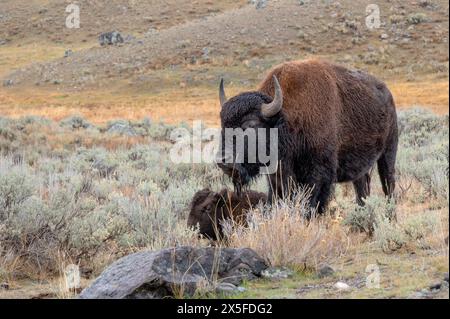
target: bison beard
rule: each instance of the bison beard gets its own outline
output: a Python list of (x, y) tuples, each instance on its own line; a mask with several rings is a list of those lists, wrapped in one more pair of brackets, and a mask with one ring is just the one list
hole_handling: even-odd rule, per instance
[[(269, 175), (269, 201), (292, 194), (292, 181), (294, 187), (307, 187), (311, 189), (310, 205), (320, 213), (324, 212), (329, 199), (333, 183), (352, 182), (355, 190), (357, 202), (363, 204), (370, 191), (370, 173), (376, 163), (383, 190), (387, 196), (392, 196), (395, 186), (395, 164), (398, 140), (397, 118), (394, 101), (390, 92), (383, 82), (364, 72), (349, 69), (319, 60), (287, 62), (274, 68), (263, 81), (257, 92), (247, 92), (226, 100), (222, 81), (220, 86), (221, 118), (222, 128), (278, 128), (279, 164), (276, 174)], [(225, 174), (231, 176), (237, 192), (243, 186), (247, 185), (257, 174), (255, 168), (258, 164), (245, 163), (219, 164)]]

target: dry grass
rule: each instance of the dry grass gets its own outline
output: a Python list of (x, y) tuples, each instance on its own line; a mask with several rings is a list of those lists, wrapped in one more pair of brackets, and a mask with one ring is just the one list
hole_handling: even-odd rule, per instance
[(307, 195), (299, 194), (292, 202), (288, 201), (279, 202), (268, 211), (260, 208), (252, 211), (249, 216), (250, 228), (235, 227), (230, 237), (230, 245), (236, 247), (251, 247), (272, 266), (290, 266), (296, 268), (302, 266), (306, 268), (315, 268), (322, 263), (332, 263), (346, 254), (352, 246), (356, 245), (358, 236), (347, 233), (340, 224), (340, 220), (331, 216), (313, 218), (309, 221), (304, 218)]
[[(151, 95), (147, 94), (115, 93), (107, 91), (59, 92), (32, 88), (24, 90), (6, 89), (0, 89), (0, 115), (14, 118), (29, 115), (38, 115), (57, 120), (73, 115), (79, 115), (96, 124), (103, 124), (110, 120), (120, 118), (134, 120), (149, 117), (154, 120), (163, 120), (170, 124), (177, 124), (183, 121), (190, 122), (194, 120), (203, 120), (207, 125), (216, 126), (220, 124), (219, 114), (220, 110), (216, 89), (212, 88), (182, 88)], [(447, 81), (434, 81), (430, 80), (423, 82), (390, 82), (389, 86), (393, 92), (398, 108), (405, 108), (418, 105), (430, 108), (438, 114), (448, 114), (448, 108), (449, 98)], [(239, 93), (239, 88), (229, 87), (226, 92), (231, 95)]]
[(220, 122), (218, 116), (220, 109), (219, 103), (215, 93), (198, 89), (187, 89), (150, 96), (146, 95), (119, 95), (112, 93), (98, 91), (94, 92), (70, 93), (63, 94), (55, 92), (45, 92), (34, 90), (29, 91), (25, 94), (21, 91), (4, 91), (0, 90), (0, 114), (13, 118), (29, 115), (38, 115), (58, 120), (74, 114), (82, 116), (92, 122), (98, 124), (102, 124), (114, 119), (141, 119), (145, 117), (149, 117), (154, 120), (162, 120), (170, 124), (176, 124), (184, 121), (203, 120), (210, 125), (216, 125)]
[[(36, 63), (50, 61), (64, 56), (64, 52), (68, 47), (61, 44), (57, 44), (49, 42), (44, 43), (35, 43), (13, 46), (0, 46), (0, 77), (6, 76), (14, 70), (28, 65), (31, 63)], [(79, 43), (75, 51), (86, 49), (92, 46), (92, 43)]]
[(449, 110), (448, 106), (449, 102), (449, 84), (448, 80), (436, 80), (438, 81), (428, 80), (429, 81), (411, 82), (387, 82), (394, 96), (396, 103), (399, 108), (405, 108), (417, 105), (425, 106), (429, 108), (434, 112), (441, 115), (444, 114), (448, 114)]

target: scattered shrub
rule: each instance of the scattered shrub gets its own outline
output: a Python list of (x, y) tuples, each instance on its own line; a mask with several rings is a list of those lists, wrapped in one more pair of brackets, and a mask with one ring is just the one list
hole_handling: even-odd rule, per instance
[[(70, 118), (58, 123), (37, 117), (14, 119), (0, 117), (0, 272), (19, 263), (35, 271), (58, 271), (60, 255), (87, 269), (93, 269), (105, 255), (115, 258), (129, 252), (148, 247), (157, 248), (187, 244), (202, 245), (195, 233), (185, 227), (188, 206), (194, 193), (202, 188), (221, 189), (228, 181), (216, 166), (209, 164), (187, 164), (175, 165), (170, 161), (168, 137), (174, 126), (149, 121), (127, 122), (137, 136), (118, 137), (103, 130), (91, 129), (82, 119)], [(353, 235), (347, 235), (339, 223), (330, 217), (314, 219), (308, 224), (302, 216), (306, 210), (306, 202), (300, 194), (295, 200), (276, 203), (272, 209), (259, 207), (249, 215), (250, 228), (230, 227), (230, 246), (251, 246), (273, 265), (314, 265), (344, 254)], [(448, 158), (449, 154), (448, 133), (448, 116), (440, 116), (418, 109), (398, 112), (401, 132), (397, 166), (398, 180), (412, 180), (411, 199), (430, 203), (428, 209), (448, 207)], [(435, 230), (433, 217), (408, 218), (396, 224), (389, 222), (395, 211), (394, 204), (376, 196), (368, 199), (364, 209), (349, 204), (341, 209), (347, 213), (344, 223), (354, 230), (370, 233), (377, 244), (386, 251), (399, 248), (407, 241), (420, 242)], [(251, 188), (266, 192), (267, 182), (260, 178)], [(117, 139), (117, 145), (107, 147), (110, 139)]]
[(410, 14), (407, 18), (407, 22), (410, 24), (418, 24), (423, 23), (428, 21), (428, 18), (426, 14), (422, 13), (413, 13), (415, 14)]
[(404, 233), (398, 224), (394, 223), (390, 220), (384, 216), (379, 216), (375, 225), (374, 226), (374, 237), (375, 241), (380, 248), (385, 252), (389, 252), (397, 250), (403, 247), (406, 243), (406, 241)]
[(72, 116), (62, 120), (60, 123), (61, 126), (64, 127), (74, 130), (79, 129), (84, 129), (93, 128), (94, 126), (86, 120), (83, 118), (79, 116)]
[(438, 224), (439, 220), (437, 216), (431, 212), (427, 212), (419, 215), (415, 215), (406, 219), (402, 224), (403, 229), (406, 235), (412, 240), (417, 241), (422, 240), (429, 234), (435, 232)]
[(349, 226), (352, 231), (366, 232), (369, 236), (373, 235), (377, 224), (381, 221), (395, 219), (395, 205), (392, 201), (379, 197), (373, 196), (365, 199), (365, 206), (357, 206), (352, 204), (346, 209), (347, 213), (343, 221), (344, 225)]

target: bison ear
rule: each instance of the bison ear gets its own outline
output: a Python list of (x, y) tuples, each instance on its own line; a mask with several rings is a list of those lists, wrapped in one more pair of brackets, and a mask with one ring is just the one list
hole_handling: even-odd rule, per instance
[(211, 190), (209, 189), (204, 189), (202, 190), (197, 192), (194, 196), (191, 204), (191, 208), (193, 208), (198, 205), (204, 202), (208, 198), (211, 193)]
[(216, 194), (217, 204), (219, 206), (223, 206), (225, 203), (227, 199), (227, 197), (228, 191), (226, 189), (222, 189), (219, 193)]
[(219, 95), (221, 107), (225, 106), (224, 105), (227, 101), (227, 99), (224, 88), (224, 80), (225, 79), (221, 78), (219, 89)]

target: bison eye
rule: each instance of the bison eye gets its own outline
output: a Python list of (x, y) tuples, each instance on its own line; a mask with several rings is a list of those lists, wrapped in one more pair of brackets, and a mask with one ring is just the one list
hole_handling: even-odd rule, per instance
[(241, 127), (244, 129), (249, 128), (257, 128), (259, 123), (257, 120), (248, 120), (244, 122), (243, 122)]
[(204, 214), (207, 214), (210, 210), (211, 212), (211, 205), (208, 205), (208, 207), (207, 205), (203, 211)]

